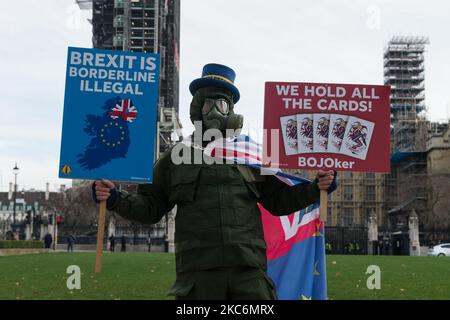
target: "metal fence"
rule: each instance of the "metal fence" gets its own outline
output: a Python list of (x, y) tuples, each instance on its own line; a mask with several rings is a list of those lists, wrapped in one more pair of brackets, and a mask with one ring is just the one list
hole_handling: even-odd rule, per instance
[(329, 226), (330, 227), (325, 227), (325, 238), (326, 254), (354, 254), (363, 255), (367, 254), (368, 250), (368, 231), (366, 227), (341, 227), (337, 226), (333, 227)]
[(420, 241), (421, 245), (426, 246), (433, 246), (442, 243), (450, 243), (450, 229), (431, 229), (427, 230), (424, 230), (419, 232)]
[[(95, 245), (97, 240), (96, 236), (75, 235), (75, 244), (82, 245)], [(148, 245), (148, 237), (143, 237), (125, 236), (126, 242), (127, 244), (138, 245)], [(151, 244), (155, 246), (161, 246), (165, 245), (165, 238), (155, 238), (151, 237)], [(60, 236), (58, 240), (58, 244), (67, 244), (68, 238), (67, 236)], [(120, 244), (121, 237), (115, 237), (116, 244)], [(105, 237), (103, 242), (105, 243), (110, 240)]]
[[(121, 236), (125, 236), (126, 242), (127, 244), (136, 245), (148, 245), (148, 238), (151, 237), (151, 244), (157, 246), (165, 244), (164, 230), (159, 225), (141, 225), (131, 226), (129, 225), (121, 226), (120, 225), (115, 227), (115, 232), (114, 236), (116, 244), (121, 244)], [(84, 245), (95, 245), (97, 240), (97, 226), (93, 225), (80, 225), (69, 227), (62, 225), (58, 232), (58, 244), (67, 244), (68, 238), (69, 235), (73, 235), (75, 239), (75, 244)], [(109, 242), (108, 236), (105, 229), (104, 243)]]
[[(409, 255), (409, 237), (407, 228), (394, 232), (390, 231), (385, 228), (379, 228), (379, 238), (369, 249), (368, 242), (368, 227), (355, 227), (325, 226), (326, 254), (354, 254), (363, 255), (370, 254), (393, 255)], [(129, 226), (117, 226), (115, 235), (116, 243), (120, 243), (120, 238), (123, 234), (126, 238), (126, 244), (143, 245), (148, 245), (148, 236), (150, 235), (152, 245), (159, 246), (165, 245), (164, 230), (160, 227), (143, 225), (138, 228), (134, 228)], [(72, 234), (76, 237), (75, 244), (95, 245), (96, 241), (97, 227), (90, 225), (85, 226), (78, 226), (74, 229), (62, 228), (60, 230), (58, 242), (62, 244), (67, 243), (67, 235)], [(450, 243), (450, 229), (426, 229), (420, 231), (420, 242), (421, 246), (432, 246), (441, 243)], [(25, 224), (16, 226), (25, 233)], [(107, 242), (105, 233), (105, 243)]]

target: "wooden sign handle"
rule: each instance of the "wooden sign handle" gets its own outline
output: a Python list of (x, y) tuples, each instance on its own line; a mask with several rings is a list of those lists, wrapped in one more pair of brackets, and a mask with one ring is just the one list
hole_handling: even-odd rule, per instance
[(101, 201), (99, 207), (98, 229), (97, 236), (96, 257), (95, 269), (95, 273), (100, 273), (102, 268), (102, 257), (103, 247), (104, 231), (105, 227), (106, 205), (106, 201)]
[(320, 190), (320, 221), (322, 222), (326, 222), (327, 218), (327, 205), (328, 195), (327, 190)]

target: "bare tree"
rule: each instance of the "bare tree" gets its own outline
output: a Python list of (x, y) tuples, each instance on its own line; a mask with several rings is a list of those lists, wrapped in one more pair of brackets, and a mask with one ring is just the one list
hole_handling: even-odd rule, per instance
[(445, 229), (450, 227), (450, 174), (436, 174), (428, 177), (427, 185), (428, 191), (428, 200), (429, 210), (427, 220), (427, 227), (434, 229)]
[(97, 215), (98, 210), (96, 205), (92, 199), (91, 190), (91, 186), (87, 186), (74, 189), (72, 188), (64, 192), (53, 194), (49, 197), (46, 209), (60, 214), (64, 224), (64, 229), (73, 229), (77, 226), (85, 226), (89, 225), (93, 226), (96, 224), (98, 213)]

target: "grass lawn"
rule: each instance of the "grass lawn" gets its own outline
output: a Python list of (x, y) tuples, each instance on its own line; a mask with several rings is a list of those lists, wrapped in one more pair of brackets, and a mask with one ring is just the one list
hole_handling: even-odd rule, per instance
[[(450, 299), (450, 257), (420, 257), (398, 256), (360, 256), (340, 255), (336, 256), (330, 255), (327, 260), (328, 297), (333, 300), (354, 299), (404, 299), (408, 300), (421, 299)], [(381, 271), (381, 289), (368, 290), (366, 283), (368, 278), (372, 273), (365, 275), (368, 265), (376, 265), (380, 267)]]
[[(166, 293), (175, 279), (175, 262), (173, 254), (157, 253), (113, 253), (105, 252), (102, 257), (103, 262), (102, 273), (94, 274), (95, 253), (61, 253), (34, 254), (28, 255), (0, 257), (0, 299), (167, 299)], [(81, 290), (69, 290), (66, 285), (67, 279), (70, 275), (66, 273), (67, 267), (71, 265), (79, 265), (81, 272)]]
[[(103, 257), (103, 270), (101, 274), (94, 274), (95, 253), (50, 253), (18, 256), (0, 257), (0, 299), (172, 299), (165, 294), (175, 280), (175, 263), (173, 254), (157, 253), (105, 253)], [(347, 299), (450, 299), (450, 258), (423, 257), (361, 256), (327, 256), (328, 294), (329, 298), (334, 300)], [(368, 275), (364, 274), (369, 265), (378, 265), (381, 270), (381, 290), (368, 290), (366, 286)], [(81, 290), (67, 290), (66, 281), (69, 275), (65, 271), (69, 265), (78, 265), (81, 270)]]

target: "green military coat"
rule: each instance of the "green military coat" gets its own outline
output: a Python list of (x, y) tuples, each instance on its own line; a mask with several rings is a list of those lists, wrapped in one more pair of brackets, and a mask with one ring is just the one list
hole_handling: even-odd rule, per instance
[(208, 164), (207, 160), (199, 164), (192, 164), (194, 158), (201, 159), (202, 150), (179, 144), (180, 154), (191, 160), (191, 164), (187, 163), (177, 165), (172, 162), (170, 150), (162, 155), (154, 166), (153, 184), (139, 184), (137, 194), (118, 192), (117, 201), (107, 209), (117, 212), (122, 217), (144, 223), (156, 223), (177, 204), (175, 243), (176, 265), (177, 273), (192, 272), (222, 267), (233, 267), (242, 266), (266, 269), (266, 249), (260, 212), (257, 206), (258, 202), (274, 215), (286, 215), (304, 208), (318, 200), (320, 194), (316, 180), (310, 184), (288, 186), (272, 175), (260, 175), (258, 171), (245, 166), (233, 164)]

